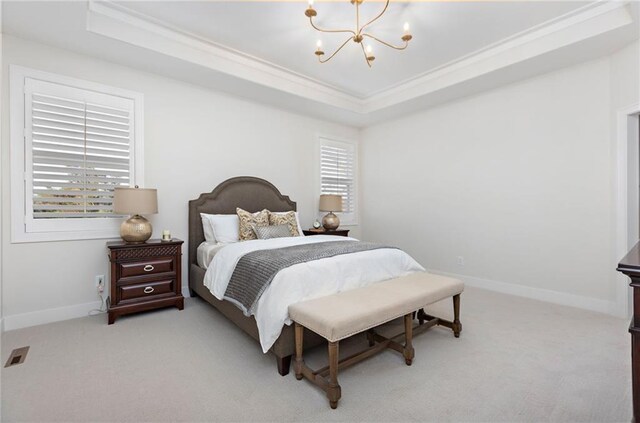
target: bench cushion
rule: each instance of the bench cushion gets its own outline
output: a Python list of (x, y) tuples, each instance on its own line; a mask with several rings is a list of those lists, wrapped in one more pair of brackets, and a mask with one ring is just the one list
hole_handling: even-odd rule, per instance
[(422, 272), (418, 272), (365, 287), (346, 291), (331, 295), (297, 303), (289, 306), (289, 315), (291, 319), (325, 338), (331, 342), (335, 342), (392, 320), (444, 299), (461, 293), (464, 288), (463, 283), (456, 279)]

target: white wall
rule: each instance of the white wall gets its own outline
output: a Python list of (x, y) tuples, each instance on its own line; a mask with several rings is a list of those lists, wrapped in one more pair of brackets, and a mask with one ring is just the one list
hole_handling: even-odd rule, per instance
[[(611, 135), (613, 140), (617, 137), (618, 125), (618, 112), (629, 107), (636, 108), (640, 99), (640, 56), (639, 52), (640, 44), (637, 42), (611, 56), (610, 86), (611, 90), (610, 96), (611, 102)], [(640, 148), (638, 141), (629, 143), (628, 160), (628, 212), (629, 216), (628, 223), (628, 238), (624, 249), (629, 249), (637, 243), (640, 233), (638, 210), (639, 192), (638, 188), (640, 184), (638, 170)], [(633, 119), (629, 123), (630, 136), (637, 141), (638, 125), (637, 120)]]
[[(638, 43), (615, 55), (551, 73), (399, 119), (366, 128), (361, 135), (362, 230), (367, 239), (398, 244), (429, 269), (462, 276), (468, 283), (493, 289), (612, 313), (616, 313), (616, 271), (612, 260), (614, 216), (612, 147), (614, 106), (638, 100), (637, 77)], [(458, 262), (458, 257), (464, 257), (464, 266)]]
[[(267, 179), (298, 203), (302, 225), (308, 228), (316, 217), (316, 177), (313, 162), (316, 132), (357, 141), (359, 134), (357, 129), (292, 114), (173, 80), (13, 37), (5, 36), (4, 43), (2, 106), (7, 111), (8, 65), (15, 64), (141, 92), (145, 95), (145, 186), (158, 188), (159, 213), (152, 218), (154, 237), (159, 237), (161, 229), (171, 229), (173, 236), (187, 240), (187, 202), (202, 193), (211, 191), (217, 184), (230, 177), (242, 175), (253, 175)], [(96, 274), (108, 274), (105, 240), (12, 244), (10, 240), (9, 140), (8, 113), (2, 113), (2, 202), (3, 230), (2, 248), (3, 312), (6, 329), (63, 317), (76, 317), (95, 307), (96, 293), (93, 280)], [(187, 286), (186, 245), (183, 249), (183, 286)], [(351, 228), (354, 235), (358, 236), (358, 228)]]
[[(3, 267), (2, 263), (3, 259), (2, 248), (2, 238), (3, 234), (2, 225), (2, 214), (0, 210), (0, 332), (4, 331), (4, 322), (2, 318), (3, 314), (2, 305), (2, 269)], [(3, 56), (2, 39), (3, 35), (2, 30), (2, 8), (3, 10), (2, 0), (0, 0), (0, 82), (2, 79), (3, 69), (2, 65), (3, 61)], [(0, 192), (1, 188), (3, 179), (3, 162), (4, 161), (0, 160)], [(0, 86), (0, 99), (4, 90), (2, 86)], [(0, 135), (2, 132), (2, 119), (0, 119)], [(2, 114), (2, 106), (0, 103), (0, 118)]]
[[(606, 311), (616, 306), (613, 237), (615, 222), (613, 167), (616, 110), (638, 100), (638, 43), (602, 60), (576, 66), (368, 128), (359, 133), (357, 129), (292, 114), (188, 84), (5, 35), (3, 41), (1, 179), (2, 184), (2, 312), (8, 328), (82, 315), (96, 304), (94, 275), (109, 274), (104, 240), (10, 244), (8, 88), (8, 64), (16, 64), (142, 92), (145, 96), (145, 166), (146, 186), (159, 188), (159, 214), (153, 217), (156, 238), (164, 227), (187, 240), (187, 202), (229, 177), (248, 174), (267, 178), (298, 203), (304, 227), (316, 217), (315, 166), (311, 166), (315, 132), (356, 140), (360, 137), (360, 214), (361, 228), (351, 228), (356, 236), (400, 245), (430, 269), (466, 276), (465, 281), (494, 289)], [(457, 264), (457, 256), (464, 256), (464, 266)], [(186, 253), (183, 280), (186, 287)]]

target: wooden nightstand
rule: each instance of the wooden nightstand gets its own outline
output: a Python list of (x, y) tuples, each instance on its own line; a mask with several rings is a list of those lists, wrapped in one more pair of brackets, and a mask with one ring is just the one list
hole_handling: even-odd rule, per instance
[(311, 229), (307, 230), (303, 230), (303, 234), (306, 236), (317, 235), (331, 235), (348, 237), (349, 230), (342, 229), (332, 230), (332, 231), (321, 229)]
[(176, 239), (170, 241), (150, 240), (141, 244), (127, 244), (123, 241), (108, 242), (110, 265), (110, 293), (108, 313), (108, 324), (113, 324), (116, 318), (121, 315), (163, 307), (175, 306), (181, 311), (184, 306), (184, 298), (181, 292), (181, 248), (184, 241)]

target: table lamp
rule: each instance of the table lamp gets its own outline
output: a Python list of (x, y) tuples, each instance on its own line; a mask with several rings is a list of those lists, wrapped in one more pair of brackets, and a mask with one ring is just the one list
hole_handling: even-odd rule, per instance
[(116, 187), (114, 191), (113, 210), (115, 214), (129, 214), (132, 216), (122, 223), (120, 229), (120, 235), (125, 242), (131, 244), (137, 244), (146, 242), (152, 236), (152, 226), (150, 222), (140, 214), (153, 214), (157, 213), (157, 189), (146, 189), (135, 186), (135, 188)]
[(323, 227), (327, 230), (335, 230), (339, 227), (340, 221), (338, 217), (333, 212), (342, 212), (342, 196), (338, 195), (322, 194), (324, 195), (320, 195), (319, 208), (320, 211), (328, 211), (329, 213), (323, 217), (322, 221)]

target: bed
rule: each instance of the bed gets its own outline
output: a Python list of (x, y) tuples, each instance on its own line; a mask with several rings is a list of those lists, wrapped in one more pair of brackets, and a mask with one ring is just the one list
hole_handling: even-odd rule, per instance
[[(287, 196), (282, 195), (274, 185), (267, 181), (256, 177), (243, 176), (229, 179), (221, 183), (210, 193), (202, 193), (198, 199), (189, 201), (189, 236), (188, 245), (189, 291), (192, 296), (198, 296), (212, 305), (251, 337), (259, 342), (259, 336), (255, 318), (245, 316), (242, 311), (230, 302), (218, 300), (204, 284), (205, 269), (197, 264), (197, 248), (205, 240), (200, 213), (215, 214), (235, 214), (237, 206), (252, 213), (264, 209), (277, 212), (297, 210), (296, 203)], [(276, 357), (278, 371), (283, 377), (289, 373), (291, 358), (294, 353), (294, 337), (293, 328), (289, 326), (282, 329), (281, 335), (271, 348), (271, 351)], [(316, 346), (323, 342), (322, 338), (313, 334), (305, 338), (305, 344), (309, 347)]]
[[(198, 264), (198, 247), (205, 239), (200, 213), (213, 214), (235, 214), (237, 206), (252, 213), (265, 209), (273, 212), (297, 211), (296, 203), (280, 193), (274, 185), (260, 178), (244, 176), (230, 179), (221, 183), (210, 193), (201, 194), (199, 198), (189, 202), (189, 249), (188, 253), (189, 263), (189, 290), (192, 296), (198, 296), (212, 305), (245, 332), (263, 346), (263, 351), (269, 351), (275, 355), (279, 374), (284, 375), (288, 374), (292, 356), (295, 351), (293, 327), (286, 324), (279, 326), (276, 334), (271, 337), (269, 344), (265, 348), (264, 337), (264, 320), (256, 312), (257, 319), (253, 316), (247, 316), (231, 302), (219, 299), (221, 295), (211, 285), (211, 274)], [(214, 269), (220, 269), (220, 258), (234, 249), (248, 248), (253, 241), (246, 241), (225, 247), (223, 253), (217, 253), (215, 260), (219, 263)], [(304, 338), (305, 348), (310, 348), (323, 343), (323, 339), (308, 330)], [(314, 237), (291, 239), (291, 242), (317, 243), (321, 237)], [(308, 274), (307, 280), (326, 269), (326, 265)], [(322, 266), (318, 261), (304, 262), (305, 266)], [(301, 277), (289, 278), (288, 284), (296, 283)], [(363, 275), (372, 266), (361, 265)], [(334, 275), (332, 281), (340, 279), (342, 274)], [(277, 274), (279, 276), (293, 268), (288, 268)], [(262, 341), (258, 329), (259, 323), (262, 329)], [(277, 285), (274, 278), (274, 282), (268, 289), (274, 291), (273, 285)], [(419, 267), (406, 253), (401, 252)], [(327, 237), (336, 240), (343, 237)], [(350, 254), (350, 260), (358, 255)], [(204, 285), (209, 284), (210, 288)]]

